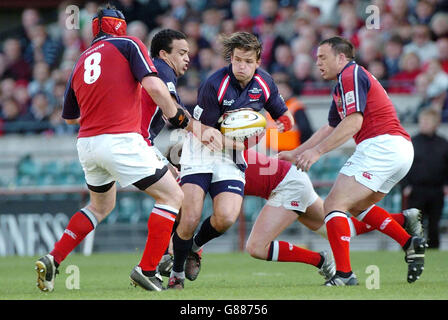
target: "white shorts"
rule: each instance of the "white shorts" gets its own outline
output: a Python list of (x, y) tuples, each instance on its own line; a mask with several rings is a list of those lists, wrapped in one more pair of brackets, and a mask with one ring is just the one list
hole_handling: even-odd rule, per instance
[(349, 176), (354, 176), (357, 182), (376, 192), (388, 193), (400, 180), (404, 178), (410, 169), (413, 162), (414, 153), (412, 142), (401, 136), (393, 135), (381, 135), (376, 137), (365, 140), (358, 144), (353, 154), (341, 168), (340, 173)]
[(171, 163), (168, 160), (161, 152), (156, 146), (154, 146), (152, 147), (157, 157), (163, 164), (168, 166)]
[(163, 162), (157, 157), (153, 147), (149, 146), (140, 134), (134, 133), (126, 133), (122, 134), (106, 134), (90, 137), (78, 138), (77, 145), (79, 159), (84, 171), (87, 184), (94, 186), (101, 186), (109, 183), (113, 181), (118, 181), (121, 186), (125, 187), (147, 177), (155, 174), (156, 170), (164, 167)]
[(181, 178), (188, 175), (206, 173), (212, 173), (212, 183), (220, 181), (235, 180), (245, 183), (245, 177), (244, 172), (239, 169), (228, 153), (220, 152), (212, 152), (200, 143), (198, 139), (190, 134), (185, 140), (183, 144), (182, 153), (180, 161), (181, 167)]
[(224, 162), (220, 163), (218, 162), (204, 165), (181, 165), (181, 178), (188, 175), (197, 174), (208, 173), (212, 173), (212, 178), (211, 183), (219, 182), (220, 181), (234, 180), (241, 181), (244, 185), (245, 181), (245, 176), (243, 172), (233, 163)]
[(278, 207), (282, 206), (287, 209), (301, 212), (305, 212), (307, 208), (315, 202), (318, 196), (313, 187), (310, 179), (308, 175), (295, 167), (296, 166), (291, 166), (291, 168), (283, 179), (272, 192), (267, 202), (267, 204), (274, 207)]

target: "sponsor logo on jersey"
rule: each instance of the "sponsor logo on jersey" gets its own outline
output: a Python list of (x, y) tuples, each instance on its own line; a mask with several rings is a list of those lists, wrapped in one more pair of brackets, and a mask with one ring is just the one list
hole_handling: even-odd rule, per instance
[(250, 102), (258, 101), (260, 98), (262, 94), (262, 89), (255, 87), (249, 90), (248, 89), (248, 94)]
[(230, 100), (225, 100), (224, 98), (223, 103), (223, 105), (226, 106), (231, 106), (235, 101), (234, 99)]
[(257, 94), (254, 94), (250, 93), (248, 94), (250, 99), (248, 100), (251, 102), (258, 101), (260, 99), (261, 95), (261, 93)]
[(339, 238), (343, 241), (350, 242), (351, 238), (348, 236), (342, 236)]
[(176, 93), (176, 88), (173, 82), (167, 82), (166, 84), (170, 92)]
[(247, 91), (252, 94), (256, 94), (260, 93), (260, 94), (262, 93), (262, 89), (255, 87), (249, 90)]
[(199, 120), (202, 114), (203, 110), (199, 105), (196, 105), (193, 111), (193, 117), (197, 120)]
[(355, 97), (353, 89), (352, 91), (347, 92), (345, 95), (346, 106), (348, 106), (354, 103), (355, 103)]

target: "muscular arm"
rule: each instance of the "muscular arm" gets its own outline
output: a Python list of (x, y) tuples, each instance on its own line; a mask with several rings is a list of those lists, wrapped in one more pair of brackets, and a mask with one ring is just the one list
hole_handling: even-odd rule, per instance
[(341, 145), (349, 140), (355, 134), (360, 130), (363, 122), (363, 115), (358, 112), (350, 115), (343, 119), (335, 129), (324, 140), (320, 142), (314, 147), (321, 155), (335, 149)]
[(341, 121), (335, 129), (325, 138), (320, 142), (314, 146), (302, 153), (297, 157), (296, 166), (304, 171), (308, 171), (312, 164), (314, 164), (320, 157), (323, 154), (333, 150), (347, 141), (362, 128), (363, 116), (361, 113), (357, 112), (349, 115)]
[(173, 100), (169, 91), (164, 82), (159, 78), (155, 76), (147, 76), (143, 78), (141, 83), (143, 87), (148, 93), (152, 98), (156, 104), (160, 107), (163, 113), (167, 118), (171, 118), (176, 115), (178, 106)]
[(327, 124), (323, 126), (312, 135), (309, 139), (293, 150), (280, 152), (278, 155), (279, 159), (286, 160), (295, 163), (298, 156), (305, 151), (314, 147), (325, 139), (333, 132), (334, 128)]

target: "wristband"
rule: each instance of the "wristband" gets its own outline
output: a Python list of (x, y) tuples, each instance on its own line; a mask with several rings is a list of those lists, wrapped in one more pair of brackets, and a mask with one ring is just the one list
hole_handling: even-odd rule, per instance
[(285, 115), (283, 115), (276, 119), (282, 123), (283, 123), (284, 129), (284, 131), (289, 131), (292, 127), (292, 123), (289, 117)]
[(173, 117), (168, 119), (168, 120), (174, 127), (178, 128), (183, 129), (187, 127), (189, 122), (190, 121), (185, 112), (183, 109), (184, 108), (177, 108), (177, 112), (175, 116)]

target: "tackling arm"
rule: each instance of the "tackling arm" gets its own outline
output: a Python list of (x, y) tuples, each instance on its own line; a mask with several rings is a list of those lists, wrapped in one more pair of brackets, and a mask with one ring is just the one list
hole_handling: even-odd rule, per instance
[(355, 135), (361, 128), (363, 121), (363, 116), (360, 112), (356, 112), (349, 115), (341, 121), (337, 127), (322, 141), (314, 147), (321, 155), (330, 151), (338, 147), (347, 141)]
[(154, 101), (161, 109), (163, 113), (168, 119), (172, 118), (177, 115), (178, 110), (178, 106), (173, 100), (170, 93), (167, 88), (164, 82), (159, 78), (155, 76), (147, 76), (142, 79), (141, 83), (143, 87), (148, 93)]
[(328, 136), (315, 146), (305, 151), (298, 156), (297, 155), (296, 164), (298, 168), (304, 171), (308, 171), (313, 164), (319, 159), (321, 155), (335, 149), (336, 148), (347, 141), (362, 128), (363, 116), (360, 112), (356, 112), (349, 115), (340, 122), (334, 130)]

